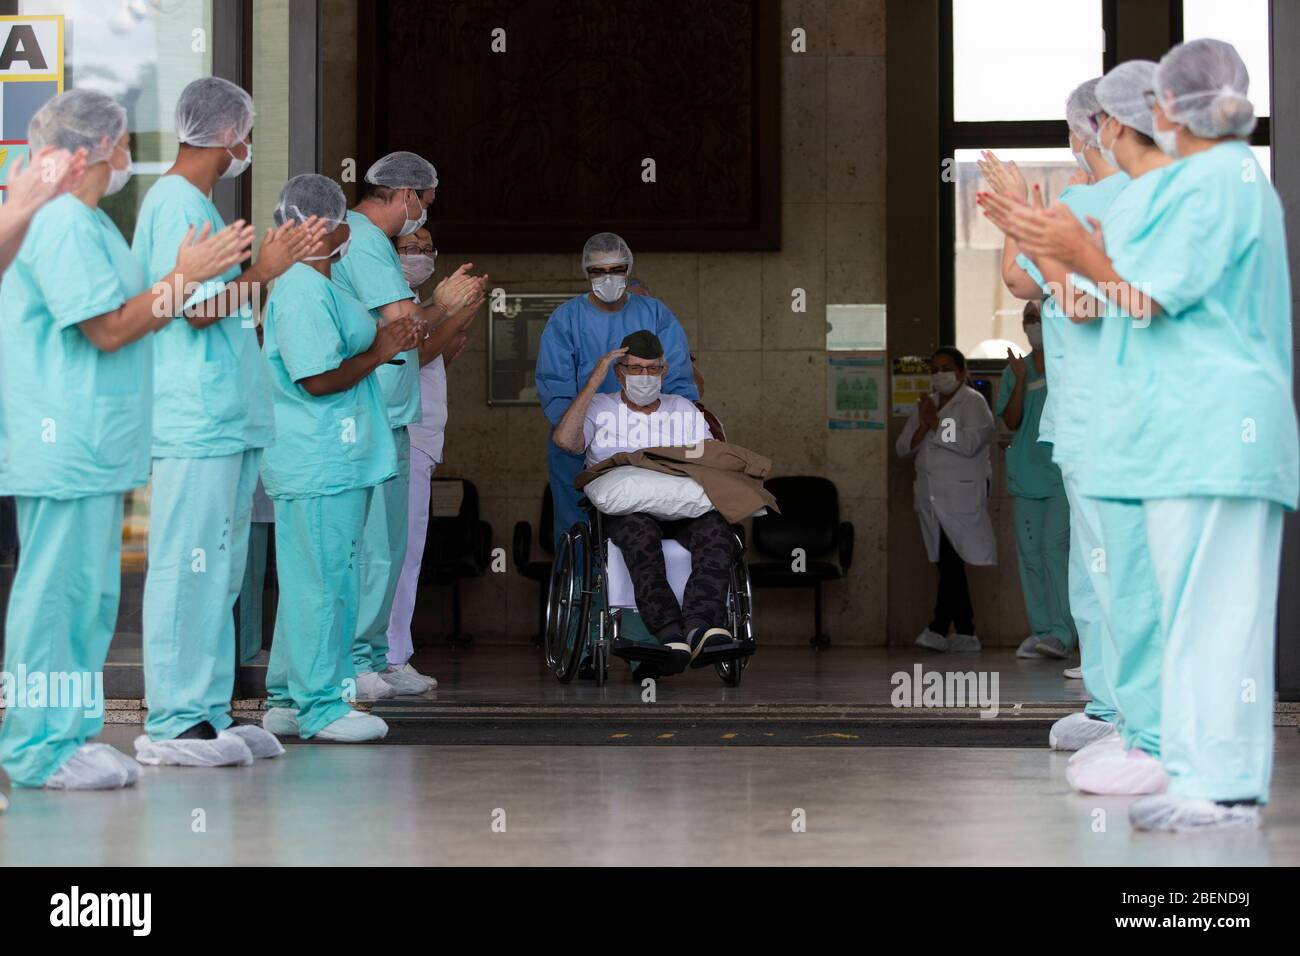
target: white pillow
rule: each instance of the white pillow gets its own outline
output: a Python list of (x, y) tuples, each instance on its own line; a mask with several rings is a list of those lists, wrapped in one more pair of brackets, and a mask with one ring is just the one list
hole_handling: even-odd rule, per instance
[(612, 515), (622, 515), (643, 511), (664, 520), (700, 517), (715, 508), (700, 484), (689, 477), (671, 475), (638, 466), (625, 465), (614, 468), (588, 483), (582, 491), (601, 513)]

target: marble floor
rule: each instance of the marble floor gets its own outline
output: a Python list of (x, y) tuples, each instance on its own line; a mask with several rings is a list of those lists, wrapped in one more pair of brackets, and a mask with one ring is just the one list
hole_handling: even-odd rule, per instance
[[(1064, 781), (1065, 756), (1037, 748), (866, 747), (834, 750), (801, 747), (681, 748), (294, 745), (284, 757), (243, 769), (148, 769), (133, 789), (103, 793), (11, 792), (11, 806), (0, 818), (0, 864), (111, 865), (377, 865), (692, 864), (771, 865), (1062, 865), (1223, 866), (1300, 864), (1300, 741), (1294, 728), (1279, 728), (1272, 802), (1262, 830), (1245, 834), (1189, 837), (1134, 833), (1127, 827), (1125, 798), (1086, 797), (1070, 793)], [(138, 727), (106, 727), (104, 739), (127, 750)], [(805, 832), (793, 832), (794, 819), (806, 821)]]

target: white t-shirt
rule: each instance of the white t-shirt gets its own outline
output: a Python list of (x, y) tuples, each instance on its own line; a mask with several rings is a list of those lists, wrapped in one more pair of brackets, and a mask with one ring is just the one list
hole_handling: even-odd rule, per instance
[[(412, 446), (428, 455), (436, 465), (441, 463), (444, 447), (444, 434), (448, 418), (447, 385), (444, 358), (440, 355), (420, 368), (419, 380), (422, 415), (421, 421), (408, 426), (409, 438)], [(416, 301), (421, 302), (417, 294)]]
[(584, 423), (584, 437), (586, 444), (586, 466), (590, 467), (620, 452), (634, 452), (645, 448), (693, 445), (713, 437), (704, 416), (691, 401), (681, 396), (662, 394), (658, 408), (650, 414), (632, 411), (624, 402), (621, 392), (596, 394), (589, 405)]

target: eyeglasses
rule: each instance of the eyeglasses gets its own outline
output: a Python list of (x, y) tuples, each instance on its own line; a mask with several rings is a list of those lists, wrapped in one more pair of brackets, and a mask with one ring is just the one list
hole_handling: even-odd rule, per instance
[(427, 248), (417, 245), (410, 245), (406, 246), (400, 246), (396, 248), (399, 255), (422, 255), (437, 256), (437, 251), (436, 247), (431, 246)]
[(606, 275), (626, 275), (628, 272), (628, 264), (622, 264), (606, 267), (593, 266), (587, 269), (588, 276), (595, 277)]
[(1098, 118), (1098, 117), (1102, 115), (1102, 110), (1088, 115), (1087, 119), (1091, 128), (1095, 132), (1100, 132), (1101, 123)]
[(638, 374), (661, 375), (665, 371), (667, 366), (663, 363), (651, 365), (634, 365), (627, 363), (618, 363), (618, 367), (622, 368), (629, 374)]

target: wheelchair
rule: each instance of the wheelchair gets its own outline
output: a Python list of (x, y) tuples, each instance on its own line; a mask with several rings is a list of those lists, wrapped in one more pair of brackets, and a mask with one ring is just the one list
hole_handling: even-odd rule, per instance
[[(579, 503), (588, 515), (588, 522), (577, 521), (558, 541), (547, 592), (544, 645), (546, 664), (561, 683), (569, 683), (581, 670), (590, 667), (598, 687), (607, 683), (610, 655), (634, 662), (662, 663), (670, 654), (648, 633), (636, 610), (631, 584), (621, 553), (605, 536), (600, 512), (585, 498)], [(723, 626), (731, 632), (732, 641), (701, 652), (702, 666), (712, 665), (725, 686), (737, 687), (756, 647), (752, 610), (752, 594), (742, 530), (733, 524), (734, 551)], [(689, 554), (676, 540), (664, 540), (665, 561), (669, 571), (669, 581), (679, 602), (689, 569)]]

